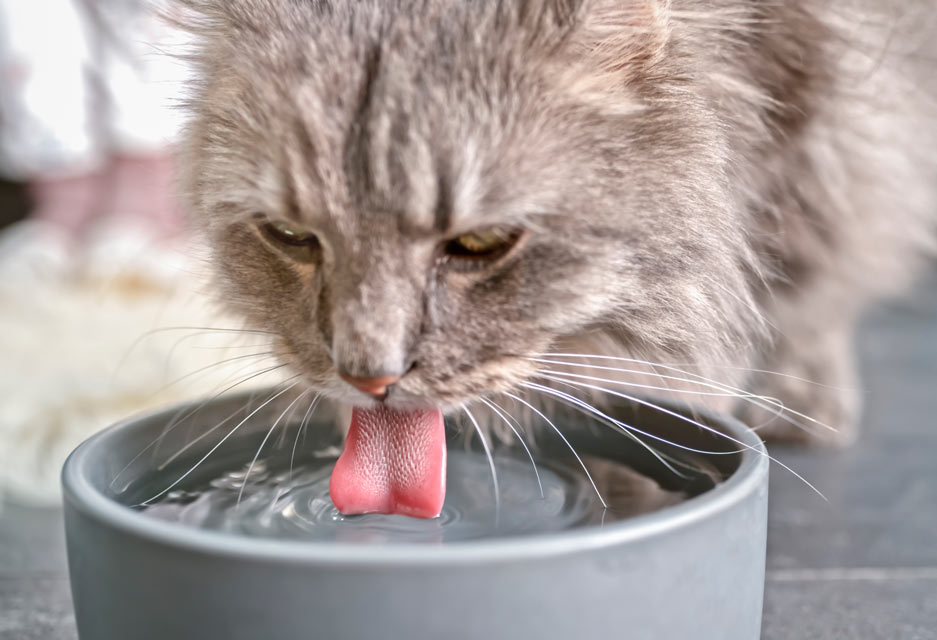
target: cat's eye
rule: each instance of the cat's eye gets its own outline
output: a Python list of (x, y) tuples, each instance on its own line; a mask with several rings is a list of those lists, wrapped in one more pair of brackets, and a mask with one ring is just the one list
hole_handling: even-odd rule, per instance
[(317, 236), (313, 233), (302, 229), (289, 223), (280, 221), (271, 221), (264, 223), (263, 228), (264, 232), (272, 239), (281, 244), (294, 247), (317, 247), (319, 243)]
[(481, 260), (492, 260), (502, 256), (514, 246), (522, 235), (518, 230), (501, 227), (492, 227), (492, 228), (466, 233), (455, 238), (446, 243), (444, 248), (447, 255), (458, 258)]

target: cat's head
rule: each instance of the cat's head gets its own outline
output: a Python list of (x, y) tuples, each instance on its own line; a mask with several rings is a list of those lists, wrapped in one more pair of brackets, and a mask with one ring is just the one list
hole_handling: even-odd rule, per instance
[(550, 0), (523, 2), (432, 0), (187, 0), (199, 13), (190, 23), (199, 39), (199, 84), (193, 97), (186, 180), (193, 208), (212, 245), (217, 275), (227, 302), (255, 327), (276, 333), (279, 352), (309, 383), (346, 402), (367, 405), (374, 401), (339, 377), (401, 376), (385, 400), (392, 405), (451, 407), (483, 393), (508, 389), (531, 372), (531, 356), (586, 335), (610, 336), (624, 350), (672, 358), (718, 357), (746, 339), (749, 298), (745, 282), (748, 259), (743, 226), (726, 185), (730, 178), (719, 124), (693, 83), (693, 55), (679, 39), (664, 1)]

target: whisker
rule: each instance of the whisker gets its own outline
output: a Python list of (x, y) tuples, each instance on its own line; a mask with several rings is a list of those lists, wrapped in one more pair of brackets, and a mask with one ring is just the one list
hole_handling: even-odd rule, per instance
[[(773, 417), (757, 426), (749, 426), (755, 432), (777, 418), (783, 419), (798, 428), (810, 433), (816, 433), (815, 429), (782, 414), (786, 407), (779, 399), (768, 396), (762, 396), (742, 391), (736, 392), (707, 392), (650, 385), (572, 373), (553, 369), (538, 369), (537, 373), (549, 373), (554, 375), (605, 383), (641, 389), (665, 391), (669, 393), (716, 397), (730, 397), (745, 401), (765, 410), (773, 413)], [(591, 366), (586, 364), (555, 362), (564, 366), (575, 366), (626, 373), (632, 373), (644, 375), (652, 375), (657, 377), (681, 381), (713, 388), (720, 388), (710, 383), (659, 374), (649, 374), (645, 371), (630, 369), (622, 369), (613, 367)], [(540, 359), (531, 359), (542, 363)]]
[[(619, 361), (645, 365), (654, 368), (661, 368), (683, 374), (694, 378), (712, 386), (712, 388), (723, 389), (740, 394), (739, 398), (747, 400), (767, 411), (772, 410), (757, 403), (762, 400), (773, 406), (782, 406), (784, 412), (808, 421), (822, 428), (834, 432), (838, 432), (835, 428), (825, 424), (807, 415), (786, 407), (778, 399), (751, 393), (747, 391), (668, 364), (656, 363), (637, 359), (611, 356), (576, 354), (555, 354), (559, 357), (577, 357)], [(636, 370), (622, 369), (588, 364), (554, 360), (537, 360), (529, 357), (530, 360), (573, 367), (580, 367), (652, 375), (662, 378), (681, 380), (681, 378), (673, 378), (662, 374)], [(795, 420), (788, 415), (783, 415), (783, 419), (795, 426), (810, 431), (810, 427)], [(821, 386), (817, 383), (784, 374), (775, 374)], [(733, 369), (758, 372), (762, 370), (746, 369), (737, 367)], [(683, 381), (692, 383), (691, 379)], [(763, 371), (763, 373), (775, 373), (773, 372)]]
[[(613, 418), (595, 407), (572, 395), (554, 388), (536, 383), (524, 383), (532, 385), (538, 390), (553, 395), (558, 394), (561, 398), (574, 403), (583, 408), (589, 408), (594, 415), (598, 415), (625, 430), (636, 433), (671, 446), (690, 452), (708, 455), (735, 455), (743, 453), (745, 449), (725, 451), (720, 451), (697, 449), (690, 446), (677, 443)], [(536, 376), (553, 381), (575, 390), (579, 389), (586, 385), (558, 379), (554, 379), (547, 376)], [(607, 392), (611, 394), (619, 395), (612, 391)], [(652, 450), (655, 454), (662, 454)]]
[[(723, 397), (737, 397), (741, 394), (730, 392), (727, 387), (684, 377), (672, 376), (649, 372), (645, 370), (612, 367), (539, 358), (526, 358), (531, 361), (543, 364), (557, 365), (634, 374), (639, 375), (647, 375), (666, 380), (670, 380), (698, 385), (706, 388), (723, 389), (719, 392), (711, 392), (682, 390), (671, 387), (661, 387), (627, 382), (631, 386), (653, 390), (659, 390), (671, 392), (682, 392), (705, 396), (709, 395)], [(544, 371), (575, 377), (588, 377), (567, 372), (550, 369)], [(611, 382), (613, 380), (604, 380)]]
[(275, 352), (268, 351), (237, 356), (221, 360), (212, 364), (204, 366), (194, 371), (184, 375), (170, 382), (151, 394), (151, 398), (157, 396), (172, 387), (187, 379), (219, 366), (240, 360), (244, 360), (254, 358), (268, 357), (275, 356)]
[(155, 467), (157, 471), (161, 471), (171, 464), (187, 451), (200, 442), (225, 425), (237, 416), (243, 413), (247, 410), (249, 405), (245, 404), (232, 412), (212, 427), (204, 431), (194, 438), (188, 441), (165, 460)]
[(511, 393), (504, 393), (509, 397), (525, 405), (545, 420), (563, 441), (570, 450), (580, 465), (593, 488), (602, 506), (607, 509), (608, 505), (598, 488), (584, 462), (571, 444), (562, 432), (555, 425), (549, 418), (530, 403)]
[(218, 328), (194, 326), (176, 326), (174, 327), (163, 327), (147, 331), (142, 334), (129, 345), (126, 352), (116, 366), (114, 374), (115, 378), (135, 349), (145, 340), (157, 334), (173, 331), (199, 331), (205, 333), (215, 332), (218, 333), (234, 333), (264, 335), (279, 335), (273, 332), (258, 330), (223, 328)]
[(185, 417), (178, 419), (180, 415), (186, 412), (186, 407), (181, 408), (170, 421), (169, 426), (164, 428), (161, 434), (147, 445), (122, 468), (110, 483), (109, 487), (113, 489), (115, 485), (123, 474), (140, 458), (149, 450), (163, 440), (168, 434), (171, 431), (181, 424), (184, 420), (198, 412), (210, 402), (231, 389), (249, 380), (283, 367), (287, 366), (287, 364), (282, 364), (264, 370), (258, 373), (253, 374), (204, 401), (197, 407), (189, 412)]
[(512, 431), (518, 439), (529, 458), (533, 468), (538, 486), (541, 499), (545, 497), (544, 491), (539, 471), (533, 456), (529, 448), (521, 434), (507, 418), (505, 415), (508, 412), (495, 403), (484, 398), (480, 398), (481, 401), (492, 409)]
[[(596, 407), (573, 395), (548, 386), (530, 382), (540, 391), (551, 394), (559, 394), (558, 398), (568, 401), (567, 405), (581, 413), (585, 410), (589, 414), (618, 428), (638, 442), (645, 445), (648, 450), (662, 461), (665, 459), (673, 464), (687, 468), (693, 468), (647, 445), (634, 436), (637, 434), (689, 452), (718, 456), (723, 455), (736, 455), (743, 452), (745, 449), (725, 451), (720, 451), (696, 449), (686, 445), (682, 445), (614, 418), (603, 412)], [(574, 390), (579, 390), (579, 386), (557, 378), (554, 382)], [(687, 478), (678, 473), (682, 477)]]
[(300, 434), (304, 431), (322, 396), (322, 392), (316, 394), (308, 407), (297, 431), (294, 441), (291, 453), (289, 469), (288, 482), (292, 481), (295, 454), (300, 437)]
[[(157, 470), (161, 471), (198, 443), (209, 436), (225, 424), (232, 420), (239, 414), (243, 412), (249, 413), (252, 407), (254, 394), (252, 393), (248, 403), (234, 411), (213, 427), (204, 431), (181, 447), (169, 457), (157, 466)], [(275, 388), (271, 393), (275, 393), (277, 389)], [(296, 376), (290, 379), (294, 379), (298, 376)]]
[(276, 428), (288, 412), (304, 397), (312, 390), (308, 389), (294, 399), (279, 416), (268, 431), (263, 439), (246, 472), (239, 491), (235, 506), (235, 510), (239, 507), (246, 484), (264, 446)]
[[(275, 446), (277, 450), (281, 449), (286, 441), (288, 433), (288, 426), (295, 414), (297, 410), (295, 407), (287, 420), (287, 426), (285, 426), (280, 435)], [(299, 397), (305, 396), (314, 389), (310, 388)], [(291, 406), (296, 405), (295, 401)]]
[(162, 327), (150, 330), (144, 333), (140, 338), (144, 338), (160, 333), (175, 331), (201, 331), (206, 332), (247, 334), (270, 335), (280, 335), (275, 332), (263, 330), (225, 327), (191, 326), (173, 326), (171, 327)]
[[(571, 378), (582, 379), (621, 385), (648, 390), (664, 391), (670, 393), (678, 393), (692, 395), (712, 397), (728, 397), (740, 399), (757, 398), (763, 398), (764, 396), (749, 395), (727, 391), (713, 392), (679, 389), (669, 386), (658, 386), (620, 380), (603, 378), (572, 373), (555, 369), (540, 369), (536, 371), (549, 373), (560, 376), (566, 376)], [(658, 376), (667, 379), (681, 381), (711, 387), (716, 387), (707, 383), (669, 376)], [(614, 370), (624, 373), (646, 374), (638, 370), (618, 369), (605, 367), (589, 367)], [(648, 374), (656, 376), (659, 374)]]
[[(661, 363), (632, 358), (592, 354), (556, 353), (541, 353), (532, 355), (539, 357), (565, 357), (621, 361), (657, 367), (675, 371), (717, 384), (723, 384), (695, 373), (680, 369), (681, 366), (696, 366), (692, 363)], [(741, 371), (764, 374), (791, 379), (831, 390), (843, 390), (842, 388), (817, 382), (812, 380), (785, 373), (775, 371), (753, 368), (724, 365), (707, 365), (707, 368)]]
[(207, 351), (214, 350), (232, 350), (254, 348), (261, 346), (257, 344), (240, 344), (238, 345), (232, 344), (230, 345), (216, 345), (212, 346), (200, 345), (193, 345), (190, 349), (197, 350), (203, 350)]
[[(636, 397), (584, 383), (577, 383), (559, 380), (566, 384), (582, 388), (588, 388), (610, 394), (641, 405), (654, 409), (688, 423), (713, 434), (723, 438), (766, 457), (768, 459), (791, 473), (826, 501), (828, 499), (812, 484), (791, 468), (768, 454), (729, 435), (698, 421), (656, 404)], [(551, 379), (549, 375), (544, 377)]]
[[(175, 342), (169, 350), (166, 356), (163, 370), (168, 371), (177, 351), (182, 345), (184, 343), (195, 338), (213, 333), (209, 331), (200, 331), (189, 335), (183, 336), (175, 341)], [(260, 348), (262, 346), (269, 348), (272, 348), (273, 344), (267, 344), (261, 345), (257, 344), (241, 346), (244, 347)], [(220, 348), (229, 349), (234, 348), (233, 345), (227, 345)]]
[(476, 432), (479, 436), (480, 440), (488, 461), (492, 478), (495, 506), (495, 526), (498, 527), (500, 516), (500, 492), (497, 474), (492, 454), (481, 427), (467, 407), (464, 404), (460, 406), (473, 424)]
[(160, 448), (159, 444), (166, 435), (189, 418), (201, 411), (204, 407), (224, 394), (241, 385), (251, 380), (288, 366), (288, 363), (283, 363), (272, 366), (250, 375), (232, 384), (206, 399), (196, 407), (187, 411), (183, 406), (164, 428), (160, 435), (150, 446), (157, 445), (153, 452), (153, 457), (157, 456)]
[[(272, 396), (251, 412), (242, 420), (217, 443), (198, 461), (187, 471), (175, 481), (159, 493), (139, 504), (138, 506), (145, 506), (169, 492), (193, 472), (218, 449), (221, 445), (244, 425), (249, 419), (274, 400), (298, 385), (301, 381), (297, 381)], [(298, 375), (292, 379), (298, 378)]]
[[(688, 477), (677, 470), (672, 465), (663, 455), (638, 437), (637, 434), (691, 451), (692, 449), (678, 445), (658, 436), (644, 431), (609, 416), (600, 410), (586, 402), (576, 397), (553, 388), (533, 383), (522, 383), (522, 387), (541, 392), (572, 404), (583, 409), (591, 415), (601, 418), (605, 424), (615, 427), (625, 435), (643, 447), (669, 471), (680, 478), (688, 479)], [(711, 453), (702, 451), (698, 453)]]

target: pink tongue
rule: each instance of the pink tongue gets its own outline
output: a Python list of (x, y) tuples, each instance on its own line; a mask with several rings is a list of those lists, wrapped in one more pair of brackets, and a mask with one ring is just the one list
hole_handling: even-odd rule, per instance
[(423, 518), (434, 518), (440, 514), (445, 496), (446, 468), (446, 448), (443, 418), (439, 410), (398, 411), (382, 407), (374, 410), (354, 409), (344, 451), (337, 462), (330, 479), (330, 496), (337, 509), (345, 515), (370, 513), (397, 514)]

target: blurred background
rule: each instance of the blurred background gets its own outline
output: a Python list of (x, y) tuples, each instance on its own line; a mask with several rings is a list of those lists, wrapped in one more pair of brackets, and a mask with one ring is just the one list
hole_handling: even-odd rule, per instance
[(176, 10), (160, 0), (0, 0), (0, 400), (0, 496), (29, 503), (54, 504), (58, 501), (58, 471), (68, 451), (94, 431), (143, 409), (212, 392), (233, 374), (231, 366), (209, 366), (246, 352), (242, 334), (206, 330), (237, 327), (214, 308), (205, 292), (204, 252), (189, 229), (177, 197), (173, 150), (185, 120), (181, 106), (188, 69), (180, 57), (187, 52), (187, 35), (168, 26), (159, 14)]

